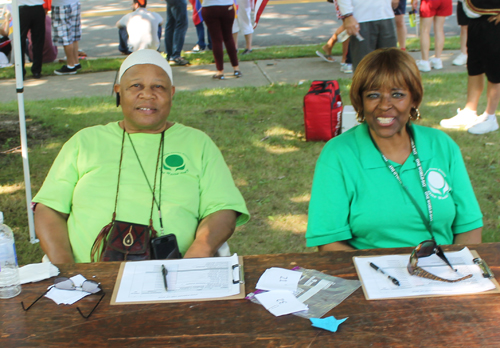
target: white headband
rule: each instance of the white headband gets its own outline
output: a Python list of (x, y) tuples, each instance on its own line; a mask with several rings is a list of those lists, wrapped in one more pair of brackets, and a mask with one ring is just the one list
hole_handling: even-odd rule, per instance
[(133, 66), (137, 65), (146, 64), (150, 64), (155, 65), (163, 69), (167, 74), (170, 79), (172, 86), (174, 85), (173, 82), (172, 70), (167, 60), (157, 51), (149, 49), (142, 49), (132, 53), (125, 59), (120, 68), (117, 81), (119, 85), (121, 78), (126, 71)]

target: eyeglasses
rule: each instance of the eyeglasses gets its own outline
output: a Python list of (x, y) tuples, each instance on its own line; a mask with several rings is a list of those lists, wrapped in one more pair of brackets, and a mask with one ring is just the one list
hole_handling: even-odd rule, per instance
[(443, 251), (439, 245), (433, 240), (427, 240), (422, 242), (412, 251), (409, 262), (407, 267), (409, 274), (429, 279), (452, 283), (461, 281), (472, 277), (472, 274), (456, 279), (452, 280), (439, 277), (430, 273), (418, 266), (418, 259), (421, 258), (430, 256), (435, 253), (438, 257), (444, 261), (452, 270), (456, 272), (456, 271), (446, 257)]
[(33, 305), (45, 295), (54, 287), (61, 290), (74, 290), (87, 292), (93, 294), (97, 293), (102, 292), (102, 296), (92, 310), (88, 315), (84, 315), (78, 306), (77, 309), (81, 316), (86, 319), (90, 317), (105, 296), (105, 292), (100, 288), (100, 284), (92, 280), (86, 280), (82, 283), (80, 287), (77, 287), (72, 280), (66, 277), (59, 277), (54, 280), (54, 284), (55, 285), (51, 286), (30, 305), (26, 309), (23, 302), (21, 302), (22, 307), (24, 311), (28, 311)]

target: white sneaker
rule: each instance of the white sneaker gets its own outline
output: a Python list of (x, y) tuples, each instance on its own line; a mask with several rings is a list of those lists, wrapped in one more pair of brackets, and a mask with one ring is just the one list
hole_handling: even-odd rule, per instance
[(467, 129), (475, 124), (478, 118), (476, 112), (468, 109), (461, 110), (457, 108), (457, 115), (449, 119), (444, 119), (440, 121), (441, 127), (445, 128), (449, 128), (458, 129), (464, 127)]
[(433, 69), (434, 69), (438, 70), (443, 68), (442, 60), (439, 58), (433, 57), (435, 58), (430, 58), (430, 63)]
[(423, 60), (417, 60), (416, 62), (418, 69), (422, 72), (427, 72), (431, 71), (431, 65), (429, 61)]
[(199, 53), (204, 51), (204, 49), (201, 49), (199, 45), (198, 44), (194, 46), (191, 51), (193, 53)]
[(467, 62), (468, 55), (466, 54), (461, 53), (453, 60), (452, 64), (458, 66), (462, 66), (466, 64)]
[(494, 115), (487, 115), (485, 113), (478, 117), (476, 122), (473, 126), (468, 129), (468, 132), (472, 134), (484, 134), (495, 131), (499, 129), (499, 127), (496, 116)]
[(353, 73), (352, 64), (346, 63), (341, 63), (340, 70), (340, 71), (345, 73), (348, 74)]

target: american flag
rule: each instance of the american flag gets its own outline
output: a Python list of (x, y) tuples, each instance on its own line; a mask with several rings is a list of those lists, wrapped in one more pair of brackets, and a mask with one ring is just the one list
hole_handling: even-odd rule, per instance
[(191, 4), (193, 9), (193, 13), (192, 18), (194, 25), (197, 25), (203, 22), (202, 14), (201, 13), (202, 5), (200, 0), (189, 0), (189, 1)]
[(255, 29), (259, 21), (260, 17), (264, 10), (268, 2), (268, 0), (253, 0), (253, 3), (255, 11), (255, 21), (253, 26), (254, 28)]

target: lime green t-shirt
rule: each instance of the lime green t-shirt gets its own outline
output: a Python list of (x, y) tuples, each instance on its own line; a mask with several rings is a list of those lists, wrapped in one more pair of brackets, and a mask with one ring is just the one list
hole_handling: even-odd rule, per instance
[[(317, 162), (314, 177), (309, 209), (308, 226), (306, 234), (307, 246), (317, 246), (345, 240), (353, 247), (359, 249), (402, 247), (412, 247), (431, 237), (414, 205), (403, 188), (387, 167), (379, 152), (370, 140), (367, 124), (362, 124), (331, 140), (326, 144)], [(433, 212), (433, 233), (438, 244), (452, 244), (455, 234), (463, 233), (482, 226), (482, 215), (468, 176), (459, 148), (453, 140), (442, 131), (422, 126), (412, 126), (415, 142), (430, 193)], [(428, 218), (427, 206), (414, 156), (412, 153), (403, 165), (391, 162), (424, 214)]]
[[(96, 237), (103, 227), (111, 221), (117, 192), (118, 173), (123, 131), (115, 121), (106, 125), (87, 128), (78, 132), (64, 145), (52, 166), (43, 185), (33, 201), (41, 203), (55, 210), (69, 215), (67, 226), (75, 262), (90, 262), (90, 251)], [(162, 180), (161, 197), (159, 192), (160, 170), (156, 182), (156, 199), (161, 201), (161, 206), (164, 234), (172, 233), (176, 235), (180, 250), (184, 254), (193, 242), (199, 221), (218, 210), (233, 210), (240, 213), (236, 225), (241, 225), (248, 221), (249, 215), (243, 198), (235, 185), (230, 172), (218, 148), (206, 134), (198, 130), (179, 124), (175, 124), (165, 132), (163, 155), (160, 163)], [(152, 194), (129, 140), (125, 135), (116, 220), (147, 225), (151, 214)], [(134, 133), (130, 135), (149, 181), (153, 185), (161, 134)], [(154, 228), (161, 234), (158, 211), (155, 205), (152, 216)]]

